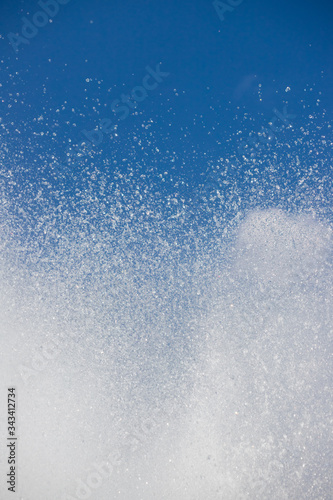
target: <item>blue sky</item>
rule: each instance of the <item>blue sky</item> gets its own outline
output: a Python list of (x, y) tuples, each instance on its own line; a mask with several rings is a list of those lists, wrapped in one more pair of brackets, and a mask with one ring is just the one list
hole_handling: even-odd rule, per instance
[[(48, 7), (57, 10), (51, 21), (33, 33), (28, 43), (18, 42), (16, 53), (8, 37), (10, 33), (21, 33), (27, 18), (31, 23), (41, 7), (37, 2), (24, 0), (1, 4), (0, 20), (2, 61), (1, 114), (3, 121), (3, 140), (11, 152), (7, 154), (20, 165), (22, 182), (36, 184), (44, 178), (73, 195), (73, 174), (77, 189), (83, 190), (87, 172), (97, 169), (111, 178), (116, 168), (125, 173), (127, 168), (137, 172), (153, 167), (156, 178), (168, 171), (165, 181), (166, 191), (184, 191), (187, 195), (201, 183), (208, 184), (212, 166), (225, 165), (226, 159), (237, 164), (237, 172), (227, 179), (238, 183), (241, 192), (246, 198), (247, 188), (241, 178), (248, 166), (237, 152), (242, 137), (246, 144), (250, 133), (257, 134), (274, 116), (273, 110), (294, 114), (293, 130), (284, 130), (278, 137), (280, 145), (273, 144), (255, 157), (263, 162), (260, 174), (266, 178), (269, 153), (277, 161), (285, 161), (286, 154), (296, 149), (293, 143), (309, 125), (311, 114), (313, 132), (322, 126), (327, 137), (331, 132), (327, 125), (332, 118), (332, 4), (328, 1), (278, 1), (264, 2), (257, 0), (230, 1), (233, 10), (226, 11), (222, 22), (212, 2), (200, 0), (193, 2), (106, 1), (70, 0), (61, 5)], [(159, 63), (162, 71), (169, 74), (154, 89), (149, 91), (123, 121), (111, 108), (112, 103), (142, 84), (148, 66), (154, 70)], [(115, 134), (104, 134), (99, 144), (90, 146), (90, 152), (78, 162), (76, 152), (74, 164), (67, 160), (66, 152), (69, 145), (79, 145), (85, 140), (84, 129), (89, 131), (99, 126), (102, 119), (108, 119), (110, 127), (116, 126)], [(293, 183), (293, 172), (280, 172), (285, 181)], [(60, 162), (64, 165), (64, 176), (59, 180)], [(308, 151), (304, 151), (304, 162), (309, 160)]]

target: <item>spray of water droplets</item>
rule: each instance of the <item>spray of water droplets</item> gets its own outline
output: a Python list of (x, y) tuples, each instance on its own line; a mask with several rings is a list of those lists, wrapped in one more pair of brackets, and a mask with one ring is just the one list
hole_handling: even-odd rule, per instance
[(176, 500), (229, 499), (328, 499), (332, 490), (330, 424), (332, 309), (332, 229), (330, 215), (329, 159), (326, 139), (318, 138), (311, 126), (289, 137), (291, 148), (283, 141), (258, 154), (226, 159), (214, 151), (205, 159), (211, 182), (204, 181), (195, 194), (164, 164), (160, 175), (159, 158), (152, 165), (135, 165), (130, 150), (123, 168), (95, 158), (94, 169), (63, 173), (51, 162), (42, 162), (35, 176), (9, 142), (2, 152), (1, 265), (1, 337), (6, 340), (2, 347), (1, 377), (17, 387), (19, 402), (19, 486), (23, 500), (68, 499)]

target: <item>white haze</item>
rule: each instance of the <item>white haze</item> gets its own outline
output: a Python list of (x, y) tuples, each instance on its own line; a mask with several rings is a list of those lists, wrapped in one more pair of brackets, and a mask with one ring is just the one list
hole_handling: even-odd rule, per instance
[[(330, 357), (332, 333), (332, 230), (328, 224), (307, 215), (294, 215), (273, 209), (251, 212), (241, 221), (224, 247), (216, 240), (216, 246), (223, 254), (203, 252), (176, 262), (176, 252), (164, 241), (155, 242), (153, 249), (129, 257), (121, 251), (121, 243), (106, 251), (102, 234), (96, 238), (94, 250), (75, 234), (66, 234), (64, 249), (34, 263), (12, 258), (10, 250), (3, 251), (1, 263), (1, 377), (2, 383), (1, 422), (5, 421), (4, 409), (6, 386), (16, 385), (18, 397), (18, 496), (7, 492), (2, 471), (1, 497), (34, 500), (96, 499), (143, 500), (330, 499), (333, 495), (332, 472), (332, 367)], [(114, 467), (97, 472), (96, 465), (109, 461)], [(2, 452), (1, 469), (6, 471), (6, 458)], [(2, 427), (2, 444), (7, 431)]]

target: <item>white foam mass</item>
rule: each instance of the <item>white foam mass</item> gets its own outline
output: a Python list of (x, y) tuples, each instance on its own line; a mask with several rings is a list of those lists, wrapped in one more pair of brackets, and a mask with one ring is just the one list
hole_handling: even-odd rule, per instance
[[(132, 261), (115, 248), (110, 253), (103, 253), (103, 238), (96, 252), (83, 251), (84, 244), (67, 238), (66, 249), (50, 267), (12, 262), (8, 253), (3, 254), (1, 271), (2, 405), (5, 400), (5, 386), (15, 385), (18, 396), (18, 497), (27, 500), (103, 499), (141, 500), (326, 499), (332, 498), (332, 376), (330, 356), (332, 333), (332, 233), (330, 225), (307, 215), (292, 215), (276, 209), (251, 211), (239, 225), (223, 256), (216, 261), (199, 257), (188, 265), (183, 273), (169, 262), (159, 261), (161, 272), (158, 284), (148, 273), (152, 262), (139, 255)], [(180, 315), (174, 302), (189, 303), (200, 294), (207, 305), (204, 313), (194, 305)], [(1, 498), (11, 498), (2, 476)], [(211, 270), (209, 287), (203, 267), (208, 265)]]

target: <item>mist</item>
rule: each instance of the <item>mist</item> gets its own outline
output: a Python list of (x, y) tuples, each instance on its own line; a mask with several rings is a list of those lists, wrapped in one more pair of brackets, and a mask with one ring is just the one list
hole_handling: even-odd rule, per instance
[[(16, 387), (18, 402), (18, 490), (23, 500), (111, 499), (135, 500), (164, 499), (311, 499), (328, 498), (332, 489), (330, 439), (332, 380), (330, 354), (332, 331), (332, 230), (329, 223), (308, 214), (294, 214), (271, 208), (248, 211), (238, 222), (225, 227), (226, 241), (212, 234), (209, 249), (194, 232), (192, 250), (187, 252), (181, 238), (167, 238), (139, 227), (127, 227), (115, 245), (109, 233), (97, 230), (89, 236), (80, 232), (74, 224), (41, 254), (16, 249), (14, 244), (3, 245), (1, 271), (1, 335), (4, 340), (1, 365), (2, 377)], [(134, 247), (128, 247), (131, 236)]]

